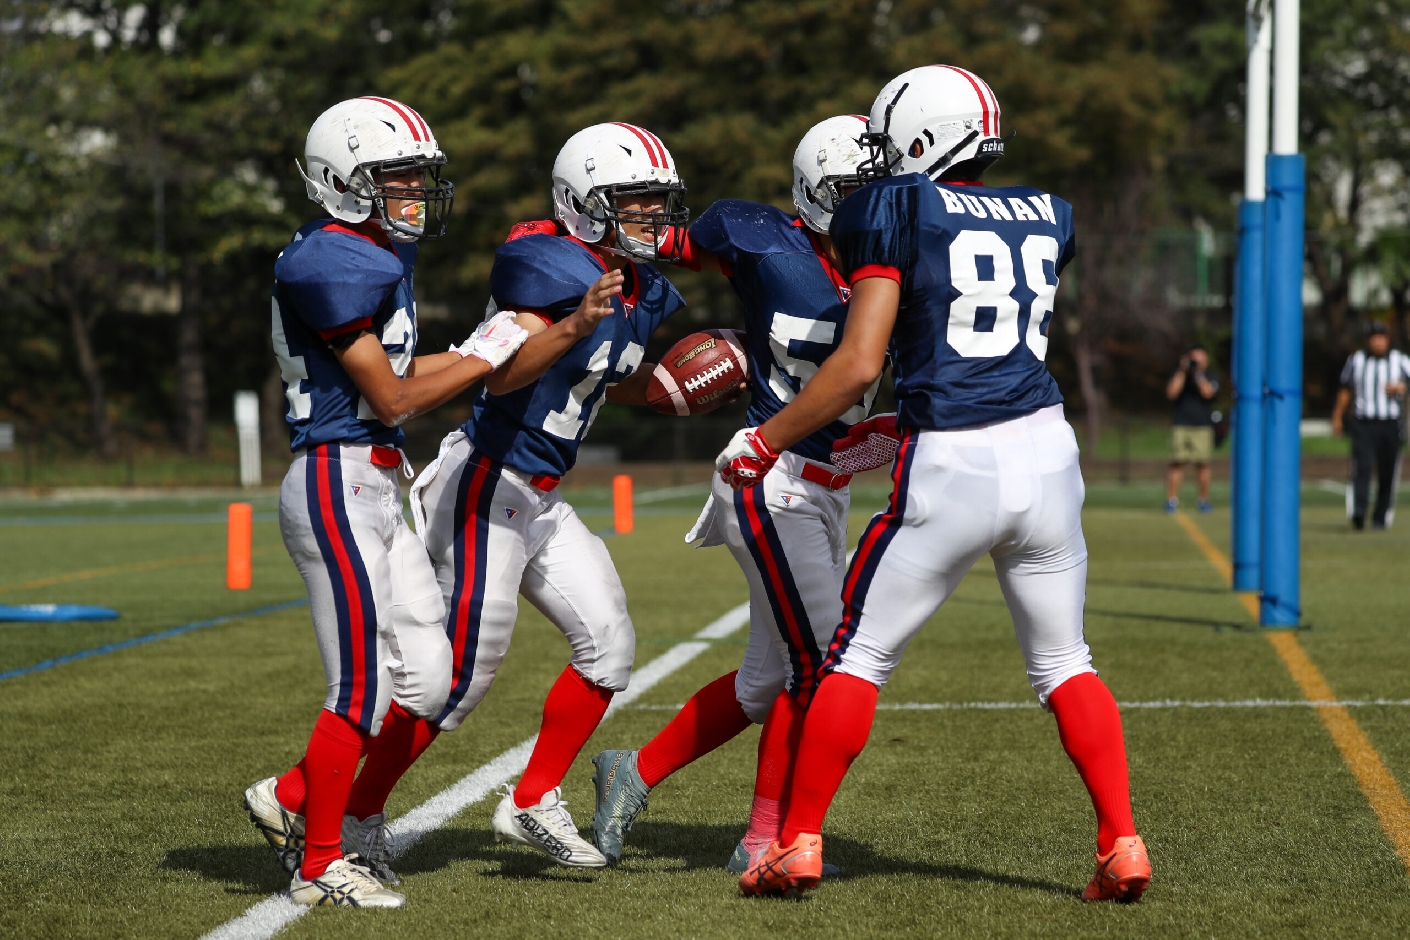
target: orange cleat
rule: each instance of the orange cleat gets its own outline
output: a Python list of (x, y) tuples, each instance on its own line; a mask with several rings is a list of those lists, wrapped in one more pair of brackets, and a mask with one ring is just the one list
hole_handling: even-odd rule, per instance
[(780, 843), (773, 843), (758, 860), (739, 879), (740, 888), (747, 895), (767, 895), (797, 896), (816, 887), (822, 877), (822, 838), (820, 834), (800, 833), (791, 845), (785, 847)]
[(1111, 851), (1105, 854), (1096, 856), (1098, 863), (1097, 871), (1081, 895), (1084, 901), (1116, 901), (1120, 903), (1131, 903), (1139, 900), (1151, 880), (1152, 870), (1149, 858), (1142, 839), (1138, 836), (1119, 837)]

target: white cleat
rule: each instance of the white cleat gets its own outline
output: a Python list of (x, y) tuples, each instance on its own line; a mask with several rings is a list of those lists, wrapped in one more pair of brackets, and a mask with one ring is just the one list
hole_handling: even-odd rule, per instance
[(390, 867), (390, 860), (395, 856), (395, 844), (393, 836), (385, 822), (385, 814), (380, 813), (361, 820), (349, 814), (343, 817), (341, 836), (342, 849), (345, 854), (357, 856), (357, 862), (368, 869), (383, 884), (400, 885), (400, 878)]
[(384, 887), (365, 867), (355, 864), (348, 857), (332, 862), (322, 876), (306, 882), (300, 873), (296, 873), (291, 881), (290, 896), (295, 903), (307, 906), (325, 906), (371, 908), (397, 908), (405, 906), (407, 902), (405, 897)]
[(526, 808), (518, 808), (513, 801), (514, 786), (505, 785), (503, 798), (492, 816), (492, 829), (496, 842), (512, 842), (532, 847), (545, 853), (564, 866), (586, 868), (607, 867), (607, 858), (590, 843), (582, 838), (561, 797), (561, 788), (555, 788), (545, 794), (537, 805)]
[(256, 828), (267, 840), (286, 873), (295, 874), (301, 863), (304, 850), (304, 818), (283, 808), (276, 796), (277, 777), (270, 777), (253, 784), (245, 791), (243, 804)]

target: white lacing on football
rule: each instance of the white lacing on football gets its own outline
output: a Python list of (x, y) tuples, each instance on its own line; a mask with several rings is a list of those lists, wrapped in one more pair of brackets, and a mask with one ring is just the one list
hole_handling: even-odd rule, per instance
[(684, 383), (685, 391), (692, 393), (697, 391), (735, 368), (732, 357), (720, 360), (705, 370), (688, 379)]
[(859, 473), (888, 465), (894, 461), (900, 443), (898, 438), (879, 432), (873, 432), (851, 446), (832, 452), (831, 462), (841, 473)]

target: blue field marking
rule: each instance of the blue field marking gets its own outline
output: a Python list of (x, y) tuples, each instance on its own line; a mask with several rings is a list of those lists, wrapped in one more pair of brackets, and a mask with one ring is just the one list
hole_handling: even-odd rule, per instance
[(239, 612), (188, 624), (163, 631), (77, 652), (16, 669), (0, 673), (0, 681), (18, 677), (45, 670), (68, 663), (125, 649), (236, 620), (261, 616), (307, 605), (308, 599), (302, 598), (247, 611)]

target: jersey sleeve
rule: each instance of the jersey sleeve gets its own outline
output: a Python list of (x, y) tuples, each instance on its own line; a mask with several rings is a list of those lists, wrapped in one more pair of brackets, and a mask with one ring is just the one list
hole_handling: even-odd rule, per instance
[(737, 266), (741, 255), (761, 255), (778, 251), (786, 246), (787, 238), (793, 228), (793, 217), (774, 206), (741, 200), (727, 199), (714, 202), (690, 227), (690, 238), (696, 247), (710, 252), (733, 267)]
[(864, 187), (843, 200), (834, 214), (829, 233), (840, 254), (842, 271), (851, 283), (865, 276), (887, 276), (898, 280), (913, 266), (916, 256), (916, 231), (919, 194), (915, 180), (910, 177), (901, 177), (876, 182)]
[(490, 291), (498, 310), (541, 312), (554, 322), (572, 314), (593, 282), (584, 278), (581, 261), (570, 252), (579, 251), (578, 246), (566, 239), (548, 235), (535, 234), (516, 238), (497, 249), (490, 277)]
[(1355, 362), (1355, 354), (1348, 357), (1340, 374), (1339, 382), (1342, 386), (1349, 387), (1354, 383)]
[(372, 318), (401, 281), (405, 272), (402, 261), (394, 254), (364, 239), (351, 235), (316, 232), (287, 248), (275, 265), (275, 275), (285, 298), (291, 302), (297, 316), (316, 333), (328, 334)]

